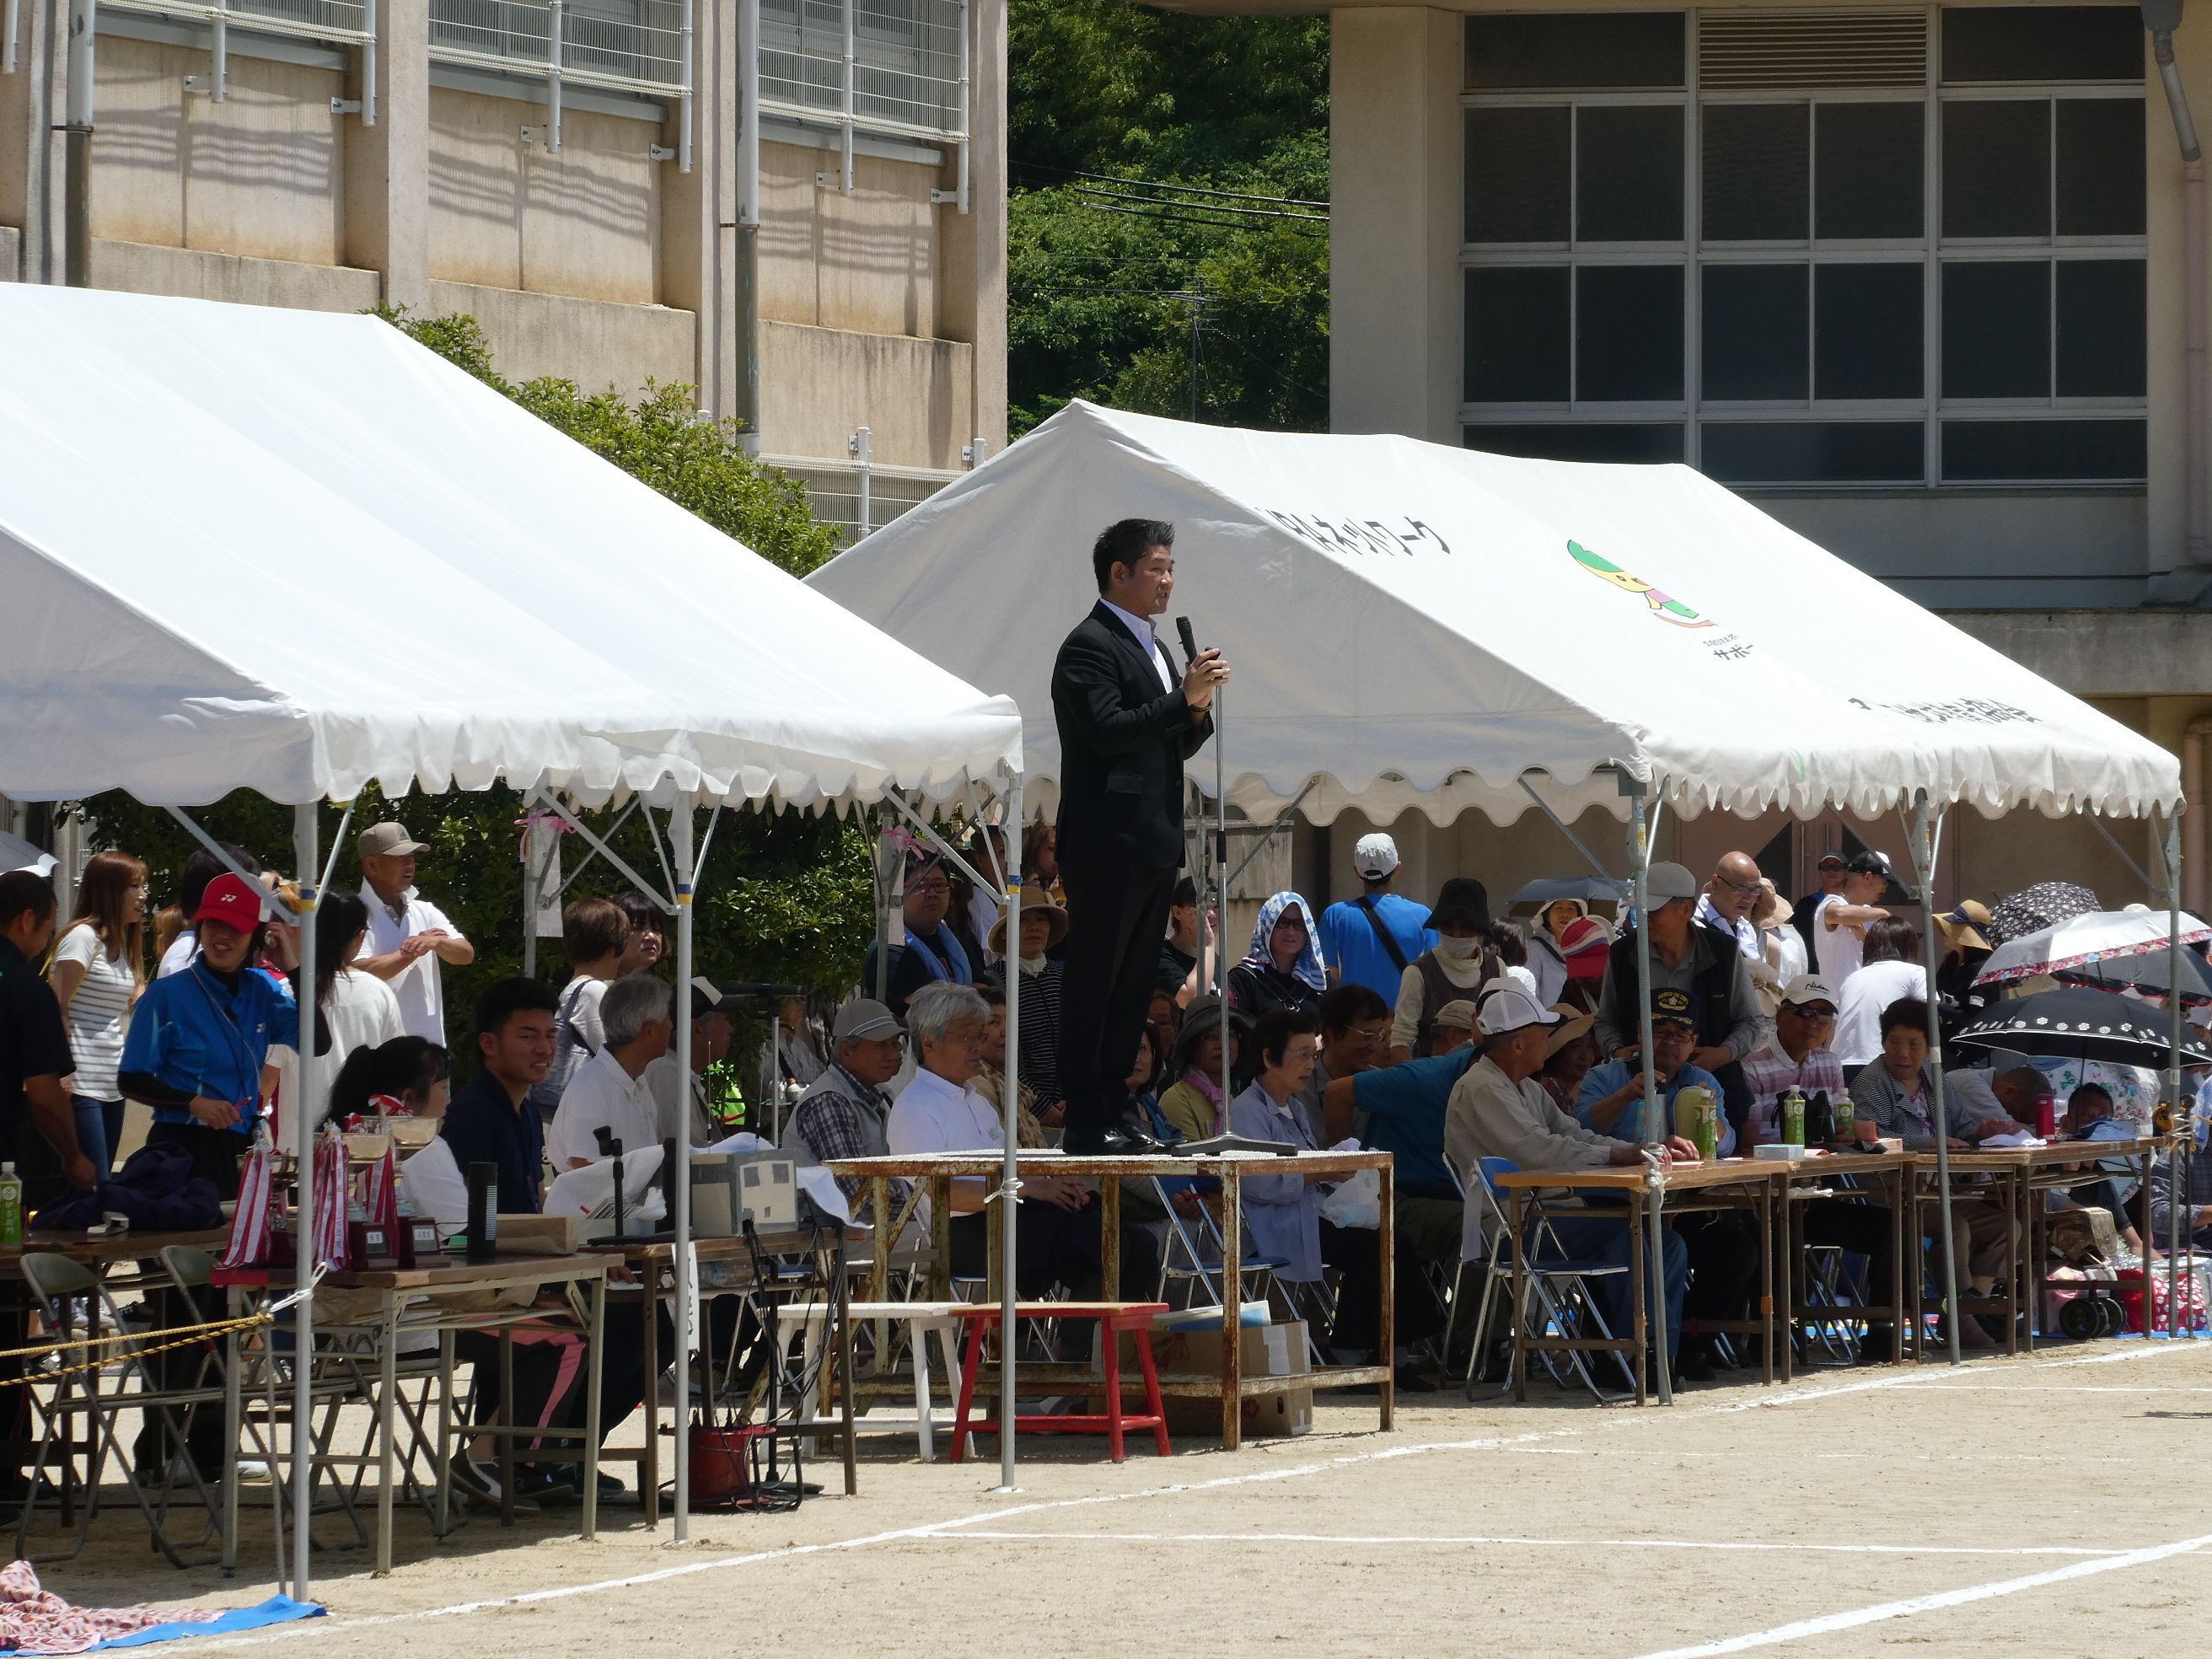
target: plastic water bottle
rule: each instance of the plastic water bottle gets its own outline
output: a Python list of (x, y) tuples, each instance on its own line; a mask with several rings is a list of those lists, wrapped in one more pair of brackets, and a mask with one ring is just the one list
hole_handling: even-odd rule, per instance
[(21, 1247), (25, 1237), (21, 1182), (12, 1161), (0, 1162), (0, 1246)]

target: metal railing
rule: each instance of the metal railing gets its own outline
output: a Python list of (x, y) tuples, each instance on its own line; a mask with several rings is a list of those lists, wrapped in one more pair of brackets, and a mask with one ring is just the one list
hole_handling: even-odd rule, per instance
[(693, 0), (430, 0), (429, 56), (434, 60), (512, 74), (525, 71), (544, 75), (547, 90), (546, 149), (561, 149), (563, 88), (569, 85), (675, 99), (680, 103), (681, 140), (675, 153), (653, 152), (659, 159), (678, 159), (684, 171), (690, 170), (694, 24)]
[(760, 0), (760, 71), (761, 107), (839, 127), (842, 139), (842, 188), (849, 195), (854, 187), (854, 137), (857, 131), (951, 143), (958, 146), (958, 185), (955, 191), (933, 192), (933, 200), (955, 202), (967, 211), (970, 87), (968, 0)]
[(208, 93), (216, 102), (228, 101), (228, 29), (234, 24), (257, 33), (356, 47), (362, 52), (363, 97), (361, 100), (331, 100), (333, 112), (360, 112), (365, 125), (374, 125), (378, 26), (377, 0), (102, 0), (103, 9), (208, 25), (211, 33), (211, 65), (208, 77), (185, 76), (186, 90)]

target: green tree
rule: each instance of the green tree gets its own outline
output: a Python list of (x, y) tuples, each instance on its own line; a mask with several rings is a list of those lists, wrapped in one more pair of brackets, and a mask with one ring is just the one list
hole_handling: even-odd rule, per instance
[[(586, 395), (568, 381), (544, 378), (517, 386), (501, 377), (479, 325), (465, 314), (422, 319), (386, 313), (387, 321), (785, 569), (803, 575), (836, 551), (835, 532), (811, 518), (803, 487), (744, 455), (735, 428), (696, 418), (689, 386), (651, 386), (634, 402), (611, 392)], [(858, 823), (830, 817), (743, 811), (722, 812), (697, 884), (696, 971), (716, 978), (781, 981), (841, 990), (853, 982), (872, 927), (866, 837)], [(477, 946), (471, 966), (444, 970), (448, 1032), (465, 1042), (475, 994), (494, 978), (520, 971), (522, 958), (521, 797), (506, 787), (386, 799), (372, 785), (357, 799), (349, 839), (382, 817), (399, 817), (432, 850), (421, 856), (423, 885)], [(174, 902), (183, 866), (197, 844), (171, 814), (112, 791), (81, 805), (97, 846), (128, 850), (149, 862), (155, 904)], [(212, 836), (238, 844), (269, 867), (293, 869), (292, 810), (240, 790), (192, 815)], [(628, 863), (660, 884), (660, 864), (641, 811), (614, 829), (620, 812), (611, 810), (580, 815)], [(562, 847), (571, 897), (614, 894), (630, 884), (601, 859), (575, 874), (589, 848), (571, 835)], [(542, 942), (538, 971), (557, 983), (568, 971), (558, 940)], [(334, 884), (356, 885), (359, 867), (350, 845), (338, 851)], [(319, 808), (321, 853), (327, 860), (342, 811)]]
[(1075, 397), (1153, 414), (1188, 415), (1212, 422), (1275, 428), (1318, 428), (1327, 425), (1328, 276), (1323, 202), (1328, 195), (1326, 19), (1197, 17), (1150, 10), (1117, 0), (1014, 0), (1010, 18), (1011, 133), (1018, 187), (1009, 204), (1009, 421), (1017, 436)]

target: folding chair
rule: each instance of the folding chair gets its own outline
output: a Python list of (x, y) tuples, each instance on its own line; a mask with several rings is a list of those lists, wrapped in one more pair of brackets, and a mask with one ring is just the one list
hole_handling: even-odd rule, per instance
[[(1509, 1310), (1512, 1304), (1516, 1250), (1526, 1250), (1530, 1291), (1530, 1334), (1577, 1334), (1587, 1322), (1604, 1340), (1613, 1336), (1588, 1287), (1590, 1279), (1628, 1276), (1626, 1265), (1569, 1257), (1550, 1222), (1540, 1216), (1528, 1219), (1525, 1240), (1510, 1240), (1509, 1218), (1494, 1184), (1498, 1176), (1518, 1169), (1511, 1160), (1492, 1157), (1480, 1161), (1478, 1182), (1467, 1197), (1480, 1218), (1474, 1224), (1484, 1243), (1487, 1267), (1465, 1388), (1467, 1398), (1475, 1399), (1476, 1373), (1492, 1312), (1501, 1294)], [(1601, 1404), (1623, 1397), (1601, 1389), (1582, 1351), (1565, 1352), (1566, 1368)], [(1538, 1357), (1557, 1384), (1568, 1386), (1557, 1354), (1538, 1350)]]
[[(65, 1553), (27, 1558), (36, 1561), (71, 1560), (82, 1551), (96, 1512), (110, 1455), (146, 1522), (154, 1545), (174, 1567), (208, 1564), (214, 1556), (188, 1561), (167, 1531), (167, 1517), (177, 1468), (182, 1467), (207, 1517), (206, 1528), (180, 1548), (198, 1548), (217, 1534), (221, 1521), (215, 1492), (184, 1452), (195, 1412), (222, 1409), (222, 1387), (163, 1386), (148, 1365), (147, 1348), (164, 1346), (162, 1333), (132, 1334), (121, 1324), (118, 1308), (97, 1273), (58, 1255), (33, 1252), (21, 1257), (21, 1275), (45, 1327), (57, 1340), (91, 1333), (104, 1315), (107, 1338), (99, 1348), (61, 1349), (59, 1373), (50, 1382), (33, 1371), (24, 1380), (42, 1430), (15, 1540), (15, 1555), (22, 1557), (48, 1464), (58, 1449), (58, 1505), (64, 1526), (76, 1509), (74, 1543)], [(137, 1474), (134, 1452), (119, 1437), (118, 1423), (125, 1413), (140, 1416), (157, 1430), (166, 1463), (151, 1492)], [(89, 1419), (90, 1431), (80, 1438), (72, 1431), (78, 1419)], [(75, 1462), (78, 1450), (86, 1457), (81, 1480)]]

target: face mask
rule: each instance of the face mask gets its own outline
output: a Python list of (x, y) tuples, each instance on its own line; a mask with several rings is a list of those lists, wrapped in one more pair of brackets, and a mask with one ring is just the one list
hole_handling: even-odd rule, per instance
[(1461, 962), (1472, 959), (1480, 950), (1483, 941), (1480, 936), (1461, 938), (1441, 936), (1436, 947), (1438, 955), (1446, 959)]

